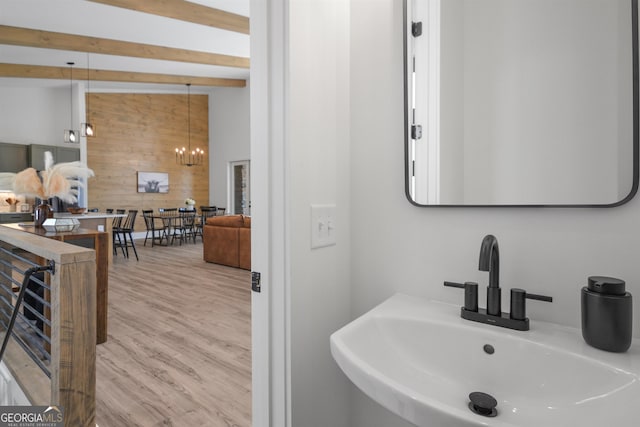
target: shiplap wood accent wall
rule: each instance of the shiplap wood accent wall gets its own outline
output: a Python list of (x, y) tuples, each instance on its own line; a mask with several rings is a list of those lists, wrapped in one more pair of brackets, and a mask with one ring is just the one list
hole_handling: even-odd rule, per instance
[[(87, 138), (87, 164), (96, 174), (88, 183), (88, 207), (103, 210), (108, 208), (139, 209), (135, 231), (145, 231), (141, 210), (184, 206), (184, 200), (188, 197), (194, 198), (198, 205), (208, 205), (209, 184), (208, 149), (209, 124), (208, 95), (191, 95), (191, 148), (199, 147), (205, 150), (206, 157), (203, 165), (190, 167), (178, 165), (175, 161), (175, 148), (188, 145), (187, 94), (150, 94), (92, 93), (87, 96), (90, 108), (89, 121), (96, 126), (97, 137)], [(169, 174), (169, 193), (137, 193), (137, 171), (148, 172), (165, 172)]]

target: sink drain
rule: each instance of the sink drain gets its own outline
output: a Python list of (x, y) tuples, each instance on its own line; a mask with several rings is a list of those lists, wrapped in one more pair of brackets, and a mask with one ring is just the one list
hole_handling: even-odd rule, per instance
[(490, 395), (482, 392), (473, 392), (469, 394), (470, 401), (468, 405), (470, 410), (475, 413), (482, 416), (489, 417), (496, 417), (498, 413), (496, 408), (497, 404), (497, 400)]

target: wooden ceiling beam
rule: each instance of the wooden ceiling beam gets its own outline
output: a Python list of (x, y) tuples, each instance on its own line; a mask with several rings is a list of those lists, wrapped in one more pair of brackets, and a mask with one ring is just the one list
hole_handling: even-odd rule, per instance
[(121, 56), (201, 64), (242, 68), (249, 68), (249, 58), (197, 51), (138, 43), (54, 32), (0, 25), (0, 44), (23, 46), (51, 49), (76, 51)]
[[(232, 79), (174, 75), (120, 71), (100, 70), (90, 69), (87, 76), (87, 70), (82, 68), (73, 68), (73, 78), (78, 80), (103, 81), (134, 83), (173, 84), (185, 84), (190, 83), (195, 86), (240, 87), (246, 87), (246, 81), (242, 79)], [(69, 67), (58, 67), (0, 63), (0, 77), (30, 78), (47, 79), (63, 79), (68, 80), (70, 77), (70, 71)]]
[(203, 5), (182, 0), (156, 0), (152, 1), (146, 0), (88, 0), (93, 2), (127, 9), (161, 16), (222, 29), (241, 33), (245, 34), (249, 34), (249, 18), (244, 16), (209, 7)]

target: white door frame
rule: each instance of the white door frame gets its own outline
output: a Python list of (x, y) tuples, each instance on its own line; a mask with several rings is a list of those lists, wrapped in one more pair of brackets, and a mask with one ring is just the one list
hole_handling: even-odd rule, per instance
[(261, 293), (252, 292), (252, 427), (291, 427), (290, 362), (290, 336), (288, 227), (289, 207), (286, 188), (288, 175), (286, 131), (287, 103), (286, 89), (287, 85), (286, 65), (288, 60), (288, 0), (250, 0), (251, 62), (250, 75), (252, 191), (252, 271), (261, 273)]

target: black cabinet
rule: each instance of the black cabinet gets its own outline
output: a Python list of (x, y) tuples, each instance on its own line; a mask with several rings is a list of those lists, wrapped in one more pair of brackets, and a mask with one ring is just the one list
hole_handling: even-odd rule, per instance
[(0, 213), (0, 224), (13, 223), (24, 222), (28, 222), (33, 221), (31, 213), (6, 213), (2, 212), (4, 213)]
[(56, 152), (55, 150), (54, 157), (55, 163), (71, 162), (80, 160), (80, 149), (76, 148), (64, 147), (56, 147)]
[(0, 143), (0, 172), (9, 172), (16, 173), (28, 168), (28, 146), (19, 144)]
[(29, 146), (29, 165), (39, 171), (44, 170), (44, 153), (49, 150), (52, 154), (54, 159), (54, 163), (59, 163), (76, 161), (80, 161), (80, 149), (76, 148), (57, 146), (53, 146), (33, 144)]

